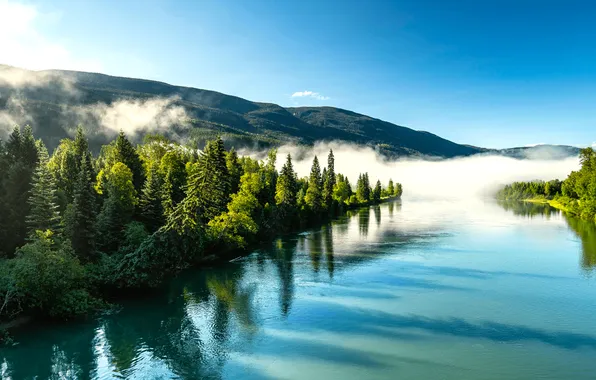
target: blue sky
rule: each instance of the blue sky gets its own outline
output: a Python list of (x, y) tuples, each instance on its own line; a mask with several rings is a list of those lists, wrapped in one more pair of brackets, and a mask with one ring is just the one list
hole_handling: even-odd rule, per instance
[(94, 1), (48, 0), (30, 1), (0, 0), (0, 35), (8, 36), (7, 48), (0, 49), (0, 62), (36, 69), (63, 68), (98, 71), (110, 74), (155, 79), (170, 83), (214, 90), (258, 101), (274, 102), (285, 106), (302, 105), (330, 105), (348, 109), (419, 130), (426, 130), (457, 142), (495, 148), (550, 143), (588, 146), (596, 139), (596, 2), (571, 0), (388, 1), (333, 1), (218, 0)]

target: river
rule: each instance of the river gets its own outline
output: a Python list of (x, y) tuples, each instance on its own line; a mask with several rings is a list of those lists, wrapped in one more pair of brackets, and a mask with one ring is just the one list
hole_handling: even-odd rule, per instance
[(157, 292), (141, 299), (123, 302), (120, 310), (86, 321), (52, 326), (28, 325), (13, 333), (18, 346), (0, 348), (0, 373), (3, 379), (61, 378), (70, 379), (398, 379), (595, 379), (596, 367), (596, 225), (572, 219), (547, 206), (513, 203), (500, 205), (491, 200), (461, 201), (406, 200), (354, 211), (325, 226), (278, 239), (234, 261), (215, 268), (194, 269), (180, 275)]

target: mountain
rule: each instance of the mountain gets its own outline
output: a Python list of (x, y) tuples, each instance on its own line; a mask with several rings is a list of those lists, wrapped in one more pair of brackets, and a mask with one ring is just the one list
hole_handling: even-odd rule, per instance
[[(41, 137), (50, 149), (56, 147), (61, 139), (68, 136), (78, 124), (83, 124), (89, 133), (91, 146), (96, 150), (120, 129), (141, 136), (145, 133), (156, 131), (175, 137), (195, 139), (199, 145), (218, 134), (223, 136), (227, 144), (239, 147), (264, 148), (290, 143), (312, 146), (315, 142), (338, 140), (370, 146), (387, 156), (429, 156), (446, 158), (492, 152), (487, 149), (455, 143), (425, 131), (418, 131), (350, 111), (332, 107), (307, 107), (285, 108), (275, 104), (255, 102), (213, 91), (172, 85), (156, 81), (111, 76), (102, 74), (61, 70), (33, 71), (0, 65), (0, 131), (7, 131), (15, 124), (30, 124), (37, 136)], [(512, 154), (519, 155), (515, 149)]]

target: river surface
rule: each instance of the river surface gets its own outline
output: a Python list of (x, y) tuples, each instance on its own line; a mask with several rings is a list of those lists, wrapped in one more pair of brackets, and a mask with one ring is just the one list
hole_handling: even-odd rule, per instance
[(3, 379), (125, 379), (570, 379), (596, 379), (596, 225), (569, 218), (547, 206), (513, 203), (500, 205), (492, 201), (450, 201), (406, 200), (355, 211), (325, 226), (278, 239), (233, 262), (218, 267), (187, 271), (147, 298), (124, 302), (118, 311), (88, 321), (55, 326), (26, 326), (13, 333), (19, 345), (0, 349), (0, 373)]

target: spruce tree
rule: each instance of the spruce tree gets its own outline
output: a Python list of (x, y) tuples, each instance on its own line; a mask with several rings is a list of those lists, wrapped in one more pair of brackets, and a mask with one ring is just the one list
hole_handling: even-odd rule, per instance
[(142, 162), (139, 155), (133, 146), (127, 138), (123, 131), (120, 131), (115, 144), (115, 157), (116, 161), (121, 162), (127, 166), (131, 171), (133, 175), (133, 184), (137, 192), (140, 192), (144, 184), (145, 179), (144, 176), (144, 170)]
[(166, 229), (176, 231), (180, 234), (186, 234), (200, 229), (211, 220), (225, 211), (229, 196), (229, 175), (226, 164), (223, 140), (219, 138), (207, 143), (198, 163), (194, 164), (191, 170), (186, 187), (186, 197), (175, 208), (168, 218)]
[(381, 200), (382, 188), (380, 180), (378, 180), (373, 191), (373, 200), (375, 203), (379, 203)]
[(394, 196), (394, 184), (392, 180), (393, 179), (389, 179), (389, 181), (387, 189), (387, 194), (390, 196)]
[(151, 233), (156, 231), (164, 224), (162, 197), (163, 199), (162, 192), (163, 180), (158, 170), (157, 165), (154, 164), (150, 166), (150, 170), (141, 193), (140, 202), (141, 218), (147, 229)]
[(319, 163), (317, 156), (314, 156), (313, 164), (311, 168), (311, 172), (309, 177), (308, 186), (305, 197), (305, 202), (314, 213), (317, 214), (321, 212), (323, 206), (322, 187), (322, 178)]
[(74, 191), (74, 199), (72, 205), (72, 216), (67, 225), (66, 231), (71, 241), (74, 250), (83, 261), (88, 261), (94, 252), (95, 244), (96, 220), (97, 213), (96, 208), (96, 193), (93, 187), (92, 164), (89, 152), (85, 152), (79, 165), (80, 169)]
[(238, 158), (238, 156), (233, 147), (226, 155), (226, 165), (229, 173), (230, 179), (230, 194), (234, 194), (238, 192), (240, 184), (240, 179), (243, 174), (243, 170)]
[(15, 126), (12, 132), (9, 136), (8, 140), (5, 147), (7, 160), (11, 163), (14, 163), (21, 159), (22, 143), (22, 138), (19, 127)]
[(298, 189), (296, 173), (294, 171), (290, 153), (289, 155), (288, 153), (286, 161), (278, 177), (276, 187), (276, 201), (280, 218), (282, 222), (294, 213), (297, 205), (297, 193)]
[(331, 149), (328, 156), (327, 171), (327, 175), (325, 176), (323, 188), (323, 196), (325, 205), (329, 208), (331, 208), (333, 203), (333, 193), (336, 182), (336, 176), (334, 166), (334, 155)]
[(32, 186), (28, 202), (30, 206), (30, 211), (26, 219), (29, 237), (31, 238), (37, 235), (36, 231), (42, 231), (51, 230), (55, 234), (59, 231), (60, 215), (58, 209), (58, 200), (56, 194), (56, 186), (55, 181), (48, 167), (49, 156), (46, 148), (40, 140), (37, 144), (38, 158), (38, 165), (33, 175)]

